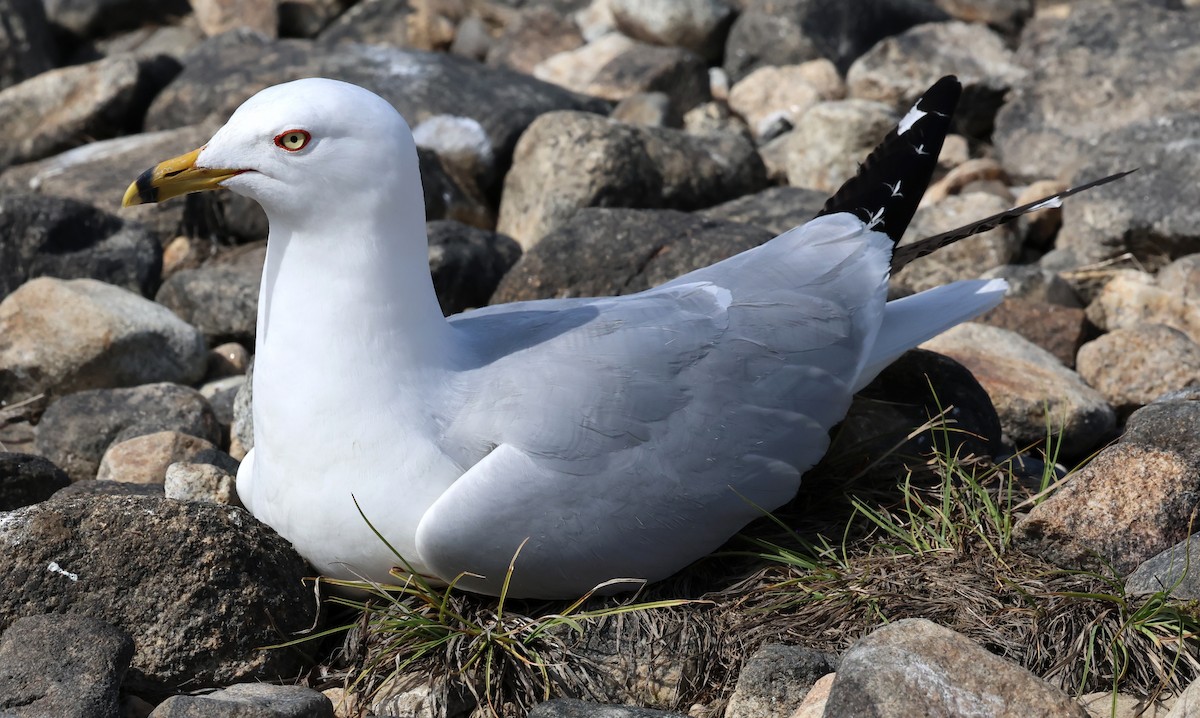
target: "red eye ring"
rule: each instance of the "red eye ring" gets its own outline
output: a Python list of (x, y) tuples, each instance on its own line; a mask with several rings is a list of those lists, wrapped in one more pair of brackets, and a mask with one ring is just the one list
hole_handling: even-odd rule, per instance
[(275, 145), (286, 151), (295, 152), (303, 149), (307, 146), (311, 139), (310, 133), (302, 129), (291, 129), (281, 133), (274, 138)]

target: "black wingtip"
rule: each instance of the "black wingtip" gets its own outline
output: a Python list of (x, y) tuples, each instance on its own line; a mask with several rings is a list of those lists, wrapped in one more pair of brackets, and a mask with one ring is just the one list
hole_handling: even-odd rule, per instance
[(886, 234), (897, 244), (905, 232), (931, 179), (961, 93), (961, 85), (955, 76), (948, 75), (935, 82), (916, 102), (900, 122), (869, 155), (855, 176), (844, 184), (827, 202), (818, 216), (842, 212), (853, 213), (870, 226)]

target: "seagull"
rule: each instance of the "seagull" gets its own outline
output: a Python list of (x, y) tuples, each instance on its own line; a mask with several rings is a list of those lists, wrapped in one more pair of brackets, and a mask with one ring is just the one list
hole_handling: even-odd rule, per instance
[[(237, 473), (237, 493), (253, 515), (279, 532), (323, 575), (388, 583), (399, 554), (410, 571), (480, 593), (499, 595), (511, 573), (507, 596), (537, 598), (574, 598), (602, 584), (610, 591), (662, 579), (711, 552), (751, 521), (792, 499), (804, 473), (827, 451), (830, 430), (847, 412), (853, 395), (903, 352), (999, 304), (1007, 287), (1002, 280), (961, 281), (888, 302), (888, 275), (905, 261), (1027, 211), (1030, 204), (900, 250), (895, 248), (928, 184), (960, 93), (958, 80), (947, 76), (930, 88), (817, 217), (755, 248), (632, 296), (517, 301), (443, 317), (428, 270), (424, 204), (414, 138), (392, 105), (364, 88), (328, 79), (304, 79), (267, 88), (246, 101), (204, 147), (149, 168), (127, 189), (124, 206), (224, 187), (260, 203), (271, 225), (258, 309), (253, 397), (254, 444)], [(1040, 200), (1044, 206), (1081, 188)]]

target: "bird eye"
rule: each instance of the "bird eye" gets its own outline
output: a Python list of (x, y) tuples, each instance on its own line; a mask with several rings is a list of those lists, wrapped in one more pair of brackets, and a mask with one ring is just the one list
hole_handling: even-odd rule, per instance
[(274, 142), (278, 147), (291, 152), (299, 151), (305, 147), (311, 139), (311, 135), (307, 131), (299, 129), (294, 129), (283, 132), (274, 138)]

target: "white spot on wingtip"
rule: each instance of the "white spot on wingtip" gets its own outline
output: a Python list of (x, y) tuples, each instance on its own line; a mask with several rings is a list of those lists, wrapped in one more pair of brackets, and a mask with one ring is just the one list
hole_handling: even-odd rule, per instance
[(1053, 196), (1029, 208), (1026, 212), (1032, 212), (1046, 209), (1057, 208), (1061, 208), (1063, 203), (1061, 196)]
[(77, 583), (79, 576), (76, 574), (65, 570), (56, 562), (51, 561), (48, 565), (46, 570), (66, 577), (72, 581)]
[(902, 135), (912, 128), (913, 125), (928, 114), (928, 113), (919, 109), (915, 103), (913, 106), (900, 121), (898, 125), (898, 134)]

